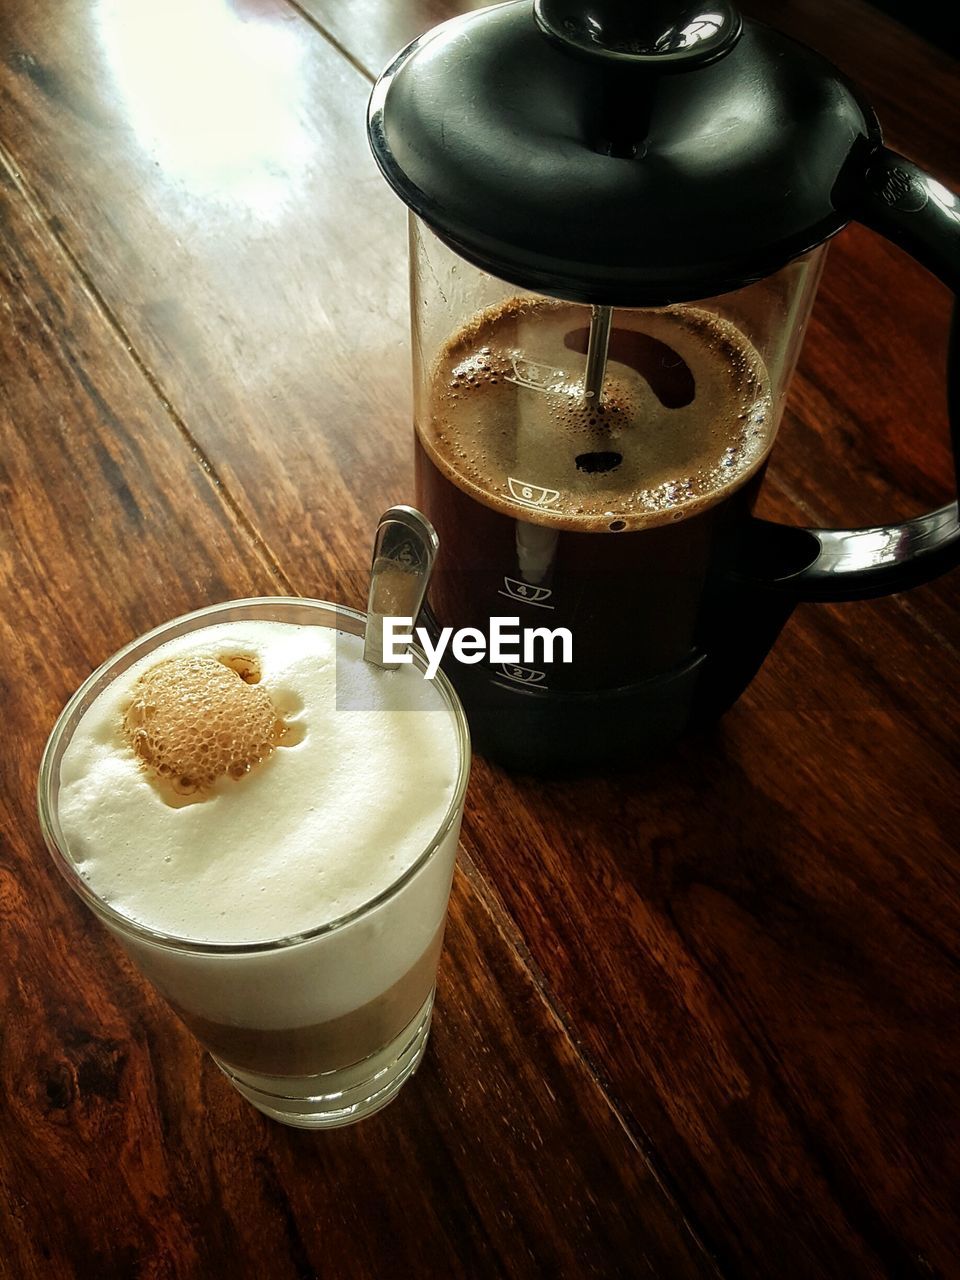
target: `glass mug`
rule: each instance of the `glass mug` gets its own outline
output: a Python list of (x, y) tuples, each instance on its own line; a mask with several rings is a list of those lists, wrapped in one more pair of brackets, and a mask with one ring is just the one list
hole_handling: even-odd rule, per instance
[[(237, 1090), (261, 1112), (288, 1125), (313, 1129), (336, 1127), (362, 1119), (388, 1104), (416, 1069), (424, 1053), (431, 1020), (436, 977), (470, 766), (470, 735), (458, 698), (441, 672), (434, 679), (439, 704), (453, 720), (457, 742), (456, 784), (443, 818), (418, 857), (398, 879), (350, 913), (294, 935), (256, 942), (214, 943), (160, 933), (122, 914), (90, 886), (72, 859), (57, 816), (61, 759), (85, 711), (107, 685), (167, 640), (221, 622), (265, 620), (324, 627), (363, 636), (365, 615), (339, 605), (292, 598), (261, 598), (216, 605), (168, 622), (129, 644), (92, 673), (68, 702), (52, 731), (41, 762), (38, 799), (41, 828), (58, 870), (200, 1041)], [(426, 659), (414, 648), (413, 661), (422, 672)]]

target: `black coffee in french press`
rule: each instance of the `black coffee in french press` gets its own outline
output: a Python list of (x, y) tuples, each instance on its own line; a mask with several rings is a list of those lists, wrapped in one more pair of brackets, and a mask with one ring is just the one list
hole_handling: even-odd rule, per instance
[(573, 661), (444, 662), (464, 701), (479, 750), (520, 768), (574, 766), (651, 752), (729, 707), (751, 680), (797, 601), (850, 599), (893, 592), (935, 576), (960, 561), (957, 503), (901, 525), (842, 531), (793, 529), (758, 520), (751, 511), (772, 448), (829, 237), (856, 218), (905, 247), (955, 289), (960, 285), (960, 202), (910, 162), (883, 148), (875, 116), (853, 88), (818, 55), (767, 27), (741, 19), (729, 4), (515, 1), (449, 21), (414, 43), (385, 70), (372, 93), (368, 135), (381, 171), (410, 208), (417, 501), (437, 529), (441, 547), (425, 613), (429, 627), (488, 631), (491, 617), (513, 616), (525, 630), (570, 631)]

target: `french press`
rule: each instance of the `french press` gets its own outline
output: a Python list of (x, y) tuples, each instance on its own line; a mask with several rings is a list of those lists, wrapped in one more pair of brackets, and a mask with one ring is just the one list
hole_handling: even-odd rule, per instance
[[(774, 440), (829, 238), (854, 218), (900, 244), (956, 291), (960, 284), (960, 201), (908, 160), (884, 148), (876, 116), (851, 85), (818, 55), (765, 25), (742, 19), (729, 3), (514, 0), (446, 22), (402, 51), (372, 91), (367, 131), (386, 180), (409, 207), (418, 504), (438, 530), (441, 549), (428, 598), (427, 626), (489, 632), (492, 617), (515, 617), (526, 645), (503, 662), (465, 652), (444, 662), (465, 703), (478, 749), (516, 768), (574, 767), (657, 750), (693, 725), (720, 715), (746, 689), (797, 601), (838, 601), (893, 593), (939, 575), (960, 560), (957, 503), (898, 525), (843, 531), (790, 528), (757, 519), (751, 511)], [(573, 641), (569, 662), (556, 652), (565, 629)], [(955, 324), (950, 372), (957, 372)]]

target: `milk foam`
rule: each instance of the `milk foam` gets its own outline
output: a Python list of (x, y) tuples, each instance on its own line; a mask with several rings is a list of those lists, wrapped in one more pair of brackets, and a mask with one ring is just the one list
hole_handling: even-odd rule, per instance
[[(254, 620), (219, 624), (183, 635), (157, 648), (108, 686), (84, 714), (62, 759), (59, 818), (69, 854), (94, 891), (126, 917), (161, 932), (207, 942), (259, 941), (299, 934), (350, 913), (388, 888), (415, 862), (439, 830), (456, 789), (459, 760), (456, 725), (437, 688), (412, 665), (387, 672), (362, 662), (362, 638), (323, 627)], [(221, 778), (203, 801), (175, 807), (167, 803), (123, 735), (122, 720), (140, 675), (164, 659), (188, 653), (218, 657), (235, 653), (258, 655), (262, 685), (287, 723), (300, 730), (241, 779)]]

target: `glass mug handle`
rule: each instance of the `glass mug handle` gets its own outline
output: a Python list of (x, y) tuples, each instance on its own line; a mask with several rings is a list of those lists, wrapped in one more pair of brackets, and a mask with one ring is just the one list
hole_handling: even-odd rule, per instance
[[(960, 527), (957, 502), (899, 524), (847, 530), (802, 529), (752, 518), (735, 576), (785, 593), (794, 601), (840, 601), (882, 596), (930, 581), (960, 562)], [(910, 161), (883, 147), (871, 154), (865, 171), (844, 180), (842, 194), (856, 219), (906, 250), (953, 290), (960, 294), (960, 200)], [(960, 482), (960, 303), (955, 302), (948, 357), (948, 404), (955, 471)]]

